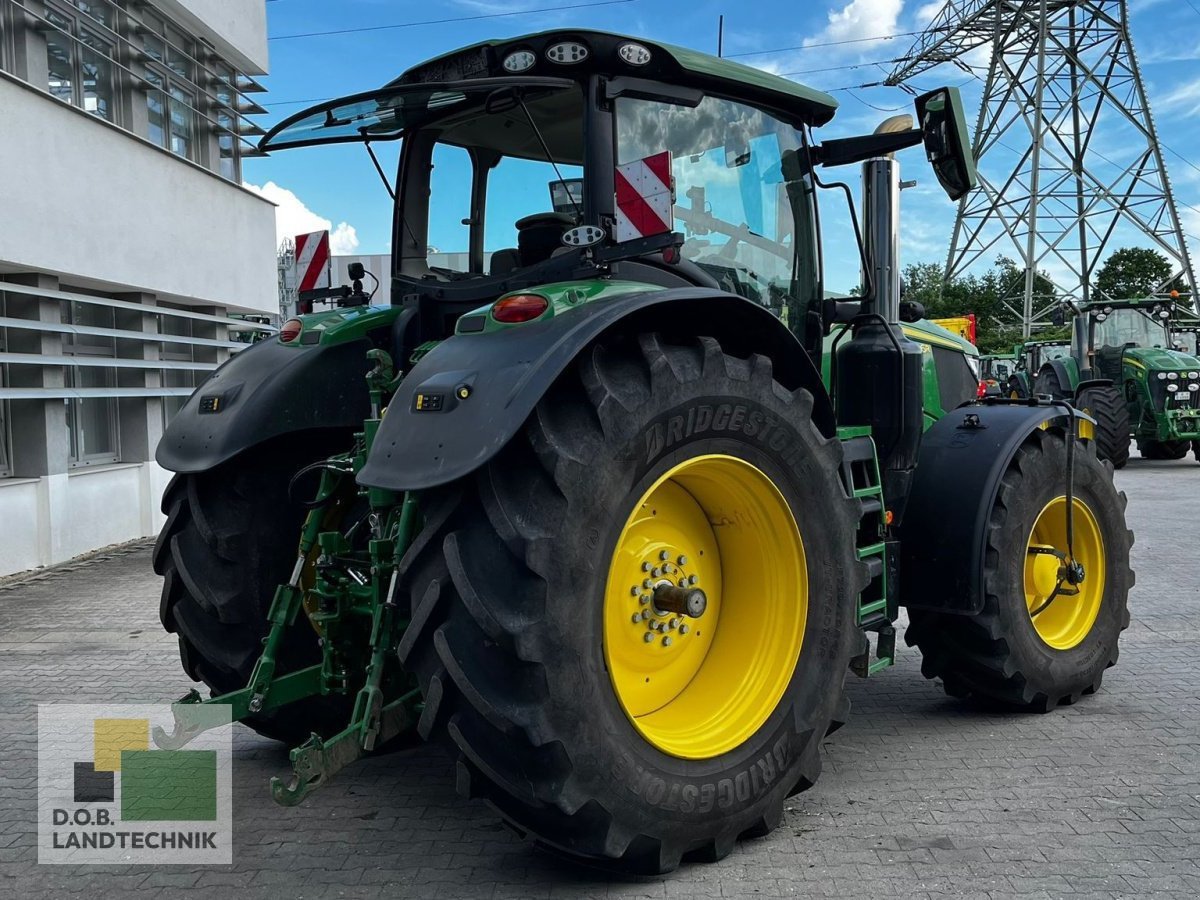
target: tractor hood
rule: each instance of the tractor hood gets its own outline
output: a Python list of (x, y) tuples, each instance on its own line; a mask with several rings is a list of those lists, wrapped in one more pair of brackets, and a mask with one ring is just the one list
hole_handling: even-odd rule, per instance
[(1141, 367), (1149, 372), (1160, 371), (1200, 370), (1200, 359), (1187, 353), (1159, 348), (1131, 347), (1125, 350), (1123, 356), (1123, 362)]

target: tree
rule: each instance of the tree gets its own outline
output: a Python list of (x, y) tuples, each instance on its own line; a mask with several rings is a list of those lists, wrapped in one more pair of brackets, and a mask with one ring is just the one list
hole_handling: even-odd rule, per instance
[(1103, 264), (1097, 274), (1093, 287), (1095, 300), (1123, 300), (1140, 299), (1151, 295), (1171, 277), (1172, 269), (1168, 257), (1157, 251), (1149, 248), (1129, 247), (1115, 250)]

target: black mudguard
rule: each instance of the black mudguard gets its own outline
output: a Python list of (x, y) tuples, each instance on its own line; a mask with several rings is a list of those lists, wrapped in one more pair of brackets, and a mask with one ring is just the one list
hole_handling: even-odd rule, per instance
[[(1059, 407), (1015, 405), (962, 406), (937, 422), (924, 434), (912, 488), (900, 527), (902, 604), (909, 608), (972, 615), (981, 611), (984, 604), (982, 581), (987, 524), (1003, 476), (1019, 447), (1037, 428), (1048, 422), (1068, 429), (1068, 414)], [(977, 417), (978, 425), (971, 424), (970, 417)], [(1090, 452), (1081, 445), (1078, 452)]]
[(1048, 367), (1054, 372), (1058, 379), (1060, 385), (1066, 393), (1067, 396), (1071, 396), (1073, 389), (1072, 384), (1072, 380), (1070, 371), (1062, 359), (1055, 359), (1047, 362), (1042, 369)]
[(590, 304), (543, 321), (512, 327), (500, 333), (456, 335), (437, 346), (409, 373), (393, 397), (366, 464), (357, 478), (361, 484), (398, 491), (427, 489), (456, 480), (487, 462), (513, 437), (551, 385), (584, 348), (603, 333), (616, 327), (633, 332), (657, 331), (665, 337), (715, 336), (729, 353), (745, 357), (756, 352), (772, 358), (775, 379), (791, 390), (804, 387), (814, 394), (813, 420), (830, 437), (836, 432), (832, 407), (819, 375), (800, 343), (777, 317), (752, 301), (711, 289), (683, 288), (636, 293)]
[(156, 450), (157, 463), (172, 472), (189, 473), (209, 470), (246, 449), (278, 436), (320, 429), (358, 429), (370, 411), (364, 377), (371, 365), (365, 355), (372, 345), (364, 339), (328, 346), (287, 347), (272, 337), (243, 350), (217, 369), (189, 398), (167, 428)]

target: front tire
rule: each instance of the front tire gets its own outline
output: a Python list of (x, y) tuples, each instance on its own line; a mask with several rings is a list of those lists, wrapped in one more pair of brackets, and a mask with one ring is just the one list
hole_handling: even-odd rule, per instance
[[(845, 713), (842, 687), (855, 642), (854, 602), (867, 577), (853, 550), (857, 513), (839, 481), (840, 443), (821, 435), (811, 420), (812, 395), (779, 386), (765, 357), (733, 358), (709, 337), (674, 345), (645, 335), (610, 338), (588, 350), (540, 403), (522, 432), (481, 472), (441, 492), (401, 570), (412, 602), (412, 623), (400, 646), (401, 659), (418, 677), (425, 699), (421, 735), (446, 738), (459, 757), (459, 791), (485, 800), (539, 844), (570, 857), (636, 874), (669, 872), (685, 857), (712, 861), (725, 855), (739, 837), (764, 835), (781, 821), (783, 800), (817, 780), (820, 741)], [(671, 627), (667, 616), (655, 614), (659, 583), (646, 587), (641, 580), (692, 581), (710, 591), (707, 612)], [(662, 696), (638, 697), (662, 684)]]
[(1131, 441), (1128, 408), (1120, 391), (1115, 386), (1097, 386), (1083, 389), (1074, 402), (1074, 406), (1095, 418), (1094, 437), (1097, 453), (1100, 459), (1110, 461), (1117, 470), (1123, 468), (1129, 459)]
[(1138, 448), (1143, 458), (1150, 460), (1176, 460), (1183, 459), (1192, 447), (1192, 443), (1186, 440), (1166, 441), (1162, 442), (1150, 439), (1138, 440)]
[(905, 641), (920, 648), (923, 658), (922, 673), (928, 678), (941, 678), (947, 693), (955, 697), (974, 696), (1014, 708), (1046, 711), (1098, 690), (1105, 670), (1117, 661), (1119, 635), (1129, 623), (1127, 597), (1134, 580), (1128, 563), (1132, 536), (1124, 521), (1125, 496), (1113, 486), (1111, 469), (1080, 445), (1075, 455), (1075, 557), (1086, 569), (1077, 596), (1060, 595), (1047, 602), (1057, 582), (1059, 559), (1044, 550), (1065, 551), (1065, 494), (1066, 448), (1064, 434), (1036, 430), (1011, 460), (988, 518), (986, 562), (983, 575), (984, 607), (978, 615), (958, 615), (912, 610)]

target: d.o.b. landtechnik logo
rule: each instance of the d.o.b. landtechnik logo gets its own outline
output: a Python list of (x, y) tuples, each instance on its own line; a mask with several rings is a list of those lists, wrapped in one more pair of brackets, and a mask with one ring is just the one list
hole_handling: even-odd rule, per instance
[(170, 733), (173, 721), (170, 705), (89, 705), (41, 704), (38, 709), (39, 863), (229, 864), (232, 860), (231, 780), (231, 729), (228, 706), (216, 705), (204, 711), (214, 716), (209, 729), (198, 735), (183, 749), (157, 749), (151, 737), (156, 724)]

